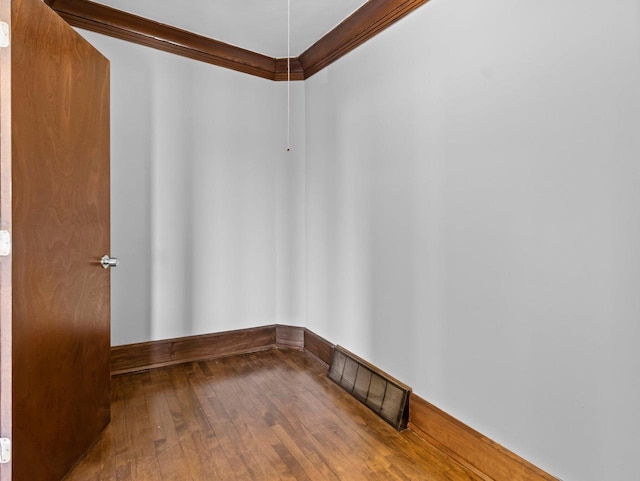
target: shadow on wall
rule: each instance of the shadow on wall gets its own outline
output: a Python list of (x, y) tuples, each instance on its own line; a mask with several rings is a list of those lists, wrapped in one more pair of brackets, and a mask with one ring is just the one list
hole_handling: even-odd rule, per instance
[(285, 99), (282, 85), (88, 32), (81, 33), (111, 60), (112, 83), (112, 221), (113, 255), (120, 257), (123, 262), (113, 276), (112, 344), (117, 345), (274, 324), (276, 297), (276, 234), (275, 165), (282, 152), (280, 140), (285, 123), (273, 122), (273, 114)]

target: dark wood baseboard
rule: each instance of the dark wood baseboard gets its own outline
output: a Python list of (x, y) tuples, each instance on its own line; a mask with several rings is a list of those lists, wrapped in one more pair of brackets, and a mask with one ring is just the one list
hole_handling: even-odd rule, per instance
[(210, 334), (116, 346), (111, 348), (111, 374), (114, 375), (139, 371), (188, 362), (219, 358), (277, 348), (287, 348), (299, 350), (305, 350), (305, 329), (301, 327), (278, 325), (267, 326)]
[(276, 328), (276, 348), (289, 348), (304, 351), (304, 328), (291, 326), (277, 325)]
[(270, 349), (276, 347), (276, 325), (268, 326), (166, 340), (155, 341), (111, 347), (111, 371), (112, 375), (127, 373), (194, 361), (218, 358)]
[(557, 479), (495, 442), (479, 433), (450, 415), (416, 395), (410, 395), (409, 421), (409, 428), (426, 441), (443, 451), (460, 464), (473, 472), (485, 481), (557, 481)]
[(327, 365), (331, 364), (331, 360), (335, 346), (335, 345), (309, 330), (305, 328), (304, 331), (304, 350), (311, 353)]

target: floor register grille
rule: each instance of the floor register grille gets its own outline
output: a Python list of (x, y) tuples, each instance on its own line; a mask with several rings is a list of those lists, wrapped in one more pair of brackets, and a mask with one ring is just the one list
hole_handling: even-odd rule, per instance
[(334, 350), (328, 376), (332, 380), (377, 414), (383, 419), (399, 431), (407, 428), (409, 409), (409, 399), (411, 388), (403, 384), (347, 350), (340, 346), (336, 346)]

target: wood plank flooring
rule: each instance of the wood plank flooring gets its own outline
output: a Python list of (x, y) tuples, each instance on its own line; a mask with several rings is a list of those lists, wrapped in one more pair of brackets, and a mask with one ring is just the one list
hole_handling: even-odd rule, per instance
[(64, 481), (110, 481), (297, 480), (373, 480), (478, 481), (482, 480), (409, 431), (399, 433), (329, 380), (326, 367), (312, 355), (298, 351), (275, 350), (203, 362), (196, 362), (113, 377), (112, 422), (93, 447), (68, 475)]

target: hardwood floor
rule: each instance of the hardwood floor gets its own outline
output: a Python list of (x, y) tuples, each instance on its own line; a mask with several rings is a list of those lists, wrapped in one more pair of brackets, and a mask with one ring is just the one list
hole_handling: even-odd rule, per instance
[(409, 431), (399, 433), (328, 379), (326, 366), (310, 354), (291, 350), (272, 350), (264, 352), (202, 362), (196, 362), (114, 377), (112, 381), (112, 422), (93, 447), (64, 481), (115, 480), (121, 481), (250, 480), (374, 480), (477, 481), (482, 480)]

